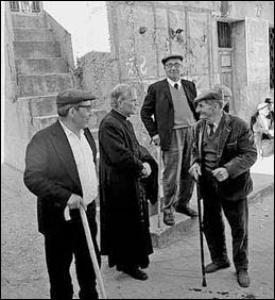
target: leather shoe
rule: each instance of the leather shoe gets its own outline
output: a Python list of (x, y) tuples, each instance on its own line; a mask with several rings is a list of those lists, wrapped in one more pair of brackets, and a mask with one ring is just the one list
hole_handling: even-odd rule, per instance
[(195, 217), (198, 216), (198, 213), (194, 210), (188, 207), (177, 207), (175, 208), (176, 212), (184, 214), (191, 217)]
[(120, 270), (123, 271), (125, 273), (138, 280), (146, 280), (148, 279), (148, 275), (144, 272), (137, 268), (124, 268)]
[(208, 264), (205, 268), (205, 272), (207, 273), (211, 273), (219, 270), (220, 269), (226, 268), (230, 267), (230, 262), (228, 261), (220, 264), (214, 263), (212, 263)]
[(250, 278), (249, 278), (247, 270), (243, 269), (239, 269), (241, 270), (237, 271), (237, 280), (240, 286), (243, 287), (249, 287), (250, 283)]
[(171, 226), (175, 225), (175, 221), (173, 213), (171, 210), (172, 209), (165, 209), (163, 212), (163, 220), (164, 224), (168, 225), (166, 226)]

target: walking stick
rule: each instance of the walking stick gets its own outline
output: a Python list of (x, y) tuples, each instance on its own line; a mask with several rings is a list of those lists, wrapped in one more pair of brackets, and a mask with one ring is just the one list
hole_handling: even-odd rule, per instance
[(93, 266), (96, 274), (97, 281), (99, 286), (100, 298), (103, 299), (107, 299), (106, 293), (104, 287), (102, 278), (97, 259), (95, 251), (93, 242), (91, 236), (90, 230), (87, 219), (86, 213), (82, 206), (81, 208), (80, 206), (80, 212), (81, 218), (83, 225), (87, 242), (91, 259), (92, 259)]
[(163, 196), (162, 186), (161, 183), (161, 150), (160, 145), (157, 149), (158, 169), (158, 198), (157, 209), (158, 219), (158, 223), (157, 227), (159, 231), (161, 227), (161, 199)]
[(198, 212), (199, 227), (200, 241), (201, 259), (202, 277), (202, 286), (205, 287), (207, 286), (205, 274), (204, 254), (203, 239), (203, 227), (201, 209), (201, 196), (199, 190), (198, 184), (197, 182), (195, 183), (196, 187), (197, 198)]

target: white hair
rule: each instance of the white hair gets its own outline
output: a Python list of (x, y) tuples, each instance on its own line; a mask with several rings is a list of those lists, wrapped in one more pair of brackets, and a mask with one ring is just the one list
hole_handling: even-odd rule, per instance
[(116, 109), (118, 106), (118, 100), (124, 100), (125, 96), (133, 91), (133, 87), (127, 84), (119, 84), (115, 86), (111, 92), (110, 97), (110, 105), (111, 107)]

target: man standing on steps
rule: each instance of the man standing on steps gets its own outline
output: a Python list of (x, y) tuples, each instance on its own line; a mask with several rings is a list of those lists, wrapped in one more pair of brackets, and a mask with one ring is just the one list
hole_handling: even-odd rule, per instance
[[(27, 147), (26, 156), (26, 166), (24, 174), (24, 182), (28, 189), (37, 196), (38, 228), (45, 238), (45, 244), (46, 260), (50, 282), (50, 293), (51, 299), (73, 299), (73, 288), (70, 273), (70, 268), (74, 254), (75, 258), (76, 273), (80, 288), (79, 295), (80, 299), (98, 299), (98, 294), (96, 288), (96, 278), (80, 216), (80, 206), (85, 209), (96, 253), (100, 265), (100, 257), (96, 239), (97, 230), (96, 217), (96, 205), (95, 200), (98, 194), (98, 182), (96, 170), (96, 144), (87, 126), (91, 115), (91, 103), (95, 98), (90, 92), (74, 89), (69, 89), (59, 93), (56, 100), (59, 118), (56, 123), (36, 133)], [(71, 218), (65, 218), (67, 210)]]
[(247, 196), (252, 191), (253, 185), (250, 173), (251, 166), (256, 162), (257, 156), (257, 151), (254, 142), (253, 134), (248, 124), (238, 117), (228, 114), (223, 111), (224, 102), (222, 93), (218, 93), (216, 88), (208, 91), (195, 99), (197, 106), (196, 110), (200, 115), (200, 121), (195, 124), (192, 151), (190, 172), (195, 180), (199, 182), (200, 191), (203, 201), (203, 227), (212, 261), (205, 269), (206, 273), (210, 273), (230, 266), (226, 248), (225, 240), (224, 225), (222, 215), (222, 210), (231, 227), (233, 246), (233, 259), (237, 274), (237, 280), (241, 287), (248, 287), (250, 283), (248, 272), (248, 209)]
[[(185, 214), (192, 217), (197, 216), (197, 213), (188, 206), (193, 190), (193, 182), (192, 178), (188, 172), (190, 165), (190, 154), (192, 135), (191, 126), (195, 123), (196, 115), (193, 100), (196, 96), (196, 88), (194, 83), (186, 80), (181, 79), (183, 57), (180, 55), (171, 55), (162, 59), (167, 78), (150, 85), (141, 110), (141, 118), (145, 126), (155, 145), (160, 145), (163, 152), (163, 162), (164, 166), (163, 179), (164, 196), (163, 219), (165, 224), (171, 226), (175, 224), (173, 212), (174, 208), (177, 212)], [(177, 168), (181, 168), (179, 182), (177, 182)], [(176, 196), (177, 190), (177, 184), (179, 192)]]

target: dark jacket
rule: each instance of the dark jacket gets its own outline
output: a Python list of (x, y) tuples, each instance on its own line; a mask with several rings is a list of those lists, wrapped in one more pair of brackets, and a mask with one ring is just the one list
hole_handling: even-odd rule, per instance
[[(99, 129), (99, 137), (100, 159), (99, 169), (100, 187), (100, 200), (101, 254), (109, 256), (109, 265), (111, 266), (125, 263), (148, 266), (148, 255), (153, 252), (149, 228), (148, 199), (154, 204), (157, 200), (157, 195), (158, 191), (157, 180), (158, 168), (156, 162), (146, 149), (139, 144), (135, 136), (133, 128), (130, 122), (116, 111), (113, 110), (102, 119)], [(142, 162), (148, 162), (153, 170), (152, 174), (147, 179), (141, 180), (141, 171), (143, 168)]]
[[(229, 178), (223, 182), (218, 182), (219, 193), (223, 199), (235, 201), (245, 198), (253, 189), (253, 185), (249, 170), (256, 161), (257, 157), (257, 151), (255, 146), (253, 134), (246, 122), (239, 118), (239, 117), (224, 113), (223, 118), (225, 118), (224, 126), (221, 130), (222, 133), (220, 137), (218, 152), (218, 161), (219, 159), (218, 167), (225, 167), (229, 174)], [(202, 143), (206, 124), (205, 120), (199, 120), (194, 127), (194, 136), (191, 159), (191, 166), (196, 162), (201, 163)]]
[[(26, 166), (24, 174), (24, 182), (28, 189), (38, 197), (37, 207), (38, 219), (38, 228), (41, 233), (51, 233), (62, 228), (65, 223), (64, 210), (72, 193), (82, 196), (82, 189), (76, 165), (71, 148), (61, 124), (57, 121), (56, 123), (36, 133), (31, 140), (27, 147), (25, 160)], [(84, 130), (86, 137), (93, 152), (94, 158), (94, 162), (96, 157), (96, 147), (95, 142), (88, 128)]]
[[(149, 86), (148, 91), (141, 109), (141, 118), (148, 132), (151, 137), (159, 133), (161, 147), (164, 151), (169, 149), (171, 142), (171, 135), (174, 124), (174, 108), (172, 98), (167, 79), (160, 81), (155, 83)], [(193, 113), (195, 120), (199, 119), (198, 118), (193, 101), (197, 95), (196, 88), (194, 83), (186, 80), (181, 80), (183, 88), (185, 92), (190, 108)]]

